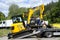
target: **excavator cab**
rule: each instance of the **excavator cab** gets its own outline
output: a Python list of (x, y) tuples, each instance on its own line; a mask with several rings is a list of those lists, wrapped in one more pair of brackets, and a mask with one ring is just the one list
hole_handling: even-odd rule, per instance
[(13, 23), (12, 26), (13, 27), (15, 28), (12, 30), (11, 29), (12, 33), (16, 33), (22, 31), (26, 29), (25, 26), (24, 21), (22, 15), (16, 15), (18, 16), (13, 16), (12, 19)]

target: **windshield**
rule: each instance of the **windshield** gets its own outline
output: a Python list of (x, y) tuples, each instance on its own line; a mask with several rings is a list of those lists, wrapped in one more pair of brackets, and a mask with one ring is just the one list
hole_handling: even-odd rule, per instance
[(13, 17), (12, 19), (13, 23), (17, 23), (22, 22), (22, 21), (21, 17)]

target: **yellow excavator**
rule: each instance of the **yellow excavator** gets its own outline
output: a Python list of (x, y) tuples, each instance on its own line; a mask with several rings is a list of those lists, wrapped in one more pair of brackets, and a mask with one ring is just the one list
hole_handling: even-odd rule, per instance
[[(33, 32), (34, 30), (29, 26), (25, 26), (24, 19), (22, 15), (15, 15), (17, 16), (13, 16), (12, 19), (13, 22), (12, 27), (11, 33), (8, 34), (8, 38), (16, 37), (20, 35), (20, 38), (23, 38), (29, 36), (34, 35), (39, 33), (39, 31), (38, 31), (34, 33)], [(40, 10), (40, 20), (43, 19), (43, 14), (42, 16), (44, 9), (44, 4), (40, 5), (42, 6), (37, 7), (34, 9), (29, 9), (28, 17), (27, 20), (27, 24), (30, 24), (30, 21), (32, 16), (35, 11)], [(38, 28), (38, 27), (37, 26), (37, 28)], [(37, 30), (37, 29), (36, 28), (36, 30)]]

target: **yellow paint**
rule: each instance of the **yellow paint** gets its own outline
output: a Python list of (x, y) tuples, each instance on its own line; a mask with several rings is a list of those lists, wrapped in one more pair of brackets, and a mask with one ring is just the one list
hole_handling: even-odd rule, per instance
[(29, 11), (28, 20), (28, 25), (30, 23), (30, 19), (34, 11), (32, 10), (34, 9), (30, 9)]
[(60, 28), (60, 23), (56, 23), (52, 24), (52, 26), (56, 28)]
[(40, 18), (42, 21), (43, 17), (44, 7), (44, 5), (43, 3), (40, 7)]
[(24, 28), (23, 23), (15, 23), (11, 25), (14, 27), (14, 30), (11, 30), (12, 33), (22, 32), (20, 31), (25, 30), (25, 26)]

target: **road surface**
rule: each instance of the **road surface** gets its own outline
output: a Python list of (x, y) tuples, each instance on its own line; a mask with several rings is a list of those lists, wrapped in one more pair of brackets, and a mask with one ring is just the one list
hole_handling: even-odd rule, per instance
[(18, 38), (12, 39), (8, 39), (8, 37), (4, 36), (6, 37), (0, 37), (0, 40), (60, 40), (60, 37), (56, 37), (50, 38), (26, 38), (22, 39)]

